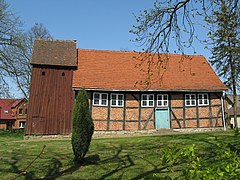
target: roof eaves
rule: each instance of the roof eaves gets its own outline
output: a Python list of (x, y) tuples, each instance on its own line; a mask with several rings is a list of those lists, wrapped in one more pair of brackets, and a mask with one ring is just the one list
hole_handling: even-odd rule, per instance
[(176, 90), (169, 89), (169, 90), (153, 89), (140, 90), (138, 89), (131, 89), (127, 90), (121, 89), (109, 89), (93, 88), (73, 88), (73, 90), (80, 90), (84, 89), (88, 91), (107, 91), (118, 92), (116, 91), (123, 92), (154, 92), (158, 91), (165, 92), (223, 92), (223, 90), (189, 90), (191, 89), (187, 90), (182, 90), (184, 89)]

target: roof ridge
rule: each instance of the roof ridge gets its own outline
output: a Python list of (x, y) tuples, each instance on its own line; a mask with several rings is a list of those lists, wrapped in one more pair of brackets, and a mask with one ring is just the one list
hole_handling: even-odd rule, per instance
[[(91, 52), (89, 51), (98, 52), (112, 52), (117, 53), (115, 52), (119, 53), (117, 52), (122, 53), (145, 53), (143, 52), (133, 51), (129, 51), (113, 50), (97, 49), (89, 49), (81, 48), (77, 48), (77, 50), (83, 51), (87, 51)], [(192, 54), (176, 54), (172, 53), (166, 54), (162, 53), (160, 54), (167, 55), (176, 56), (180, 56), (184, 55), (187, 56), (191, 56), (202, 57), (202, 55), (205, 59), (205, 56), (201, 54), (200, 55)]]
[(34, 40), (41, 41), (50, 41), (55, 42), (53, 41), (62, 42), (75, 42), (76, 44), (76, 40), (75, 39), (71, 40), (67, 40), (55, 39), (45, 39), (37, 38)]

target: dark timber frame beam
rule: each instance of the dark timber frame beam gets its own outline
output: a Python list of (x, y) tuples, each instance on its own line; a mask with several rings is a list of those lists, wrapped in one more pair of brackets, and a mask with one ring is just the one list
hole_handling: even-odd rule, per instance
[(212, 114), (212, 110), (211, 97), (211, 93), (208, 93), (209, 103), (209, 117), (210, 123), (210, 127), (213, 127), (212, 118), (213, 118)]
[(139, 94), (139, 105), (138, 106), (139, 110), (138, 123), (138, 129), (141, 130), (141, 98), (142, 94), (140, 92)]

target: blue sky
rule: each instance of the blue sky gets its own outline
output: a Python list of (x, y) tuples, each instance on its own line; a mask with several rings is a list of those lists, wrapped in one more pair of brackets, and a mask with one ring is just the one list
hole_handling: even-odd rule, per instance
[[(129, 33), (129, 31), (136, 22), (133, 14), (138, 15), (140, 11), (153, 7), (154, 0), (6, 0), (10, 7), (20, 18), (24, 23), (24, 29), (27, 30), (31, 28), (35, 23), (43, 23), (50, 33), (55, 39), (61, 39), (68, 40), (77, 39), (77, 47), (85, 49), (94, 49), (117, 50), (125, 49), (139, 51), (142, 49), (137, 44), (131, 41), (136, 38), (133, 34)], [(208, 59), (210, 53), (202, 48), (204, 47), (196, 41), (195, 44), (197, 54), (205, 55)], [(193, 54), (193, 50), (187, 50), (186, 54)]]
[[(90, 49), (113, 50), (122, 50), (120, 49), (140, 51), (142, 48), (130, 40), (137, 38), (132, 34), (128, 32), (136, 22), (134, 16), (139, 14), (140, 10), (144, 10), (153, 7), (154, 0), (4, 0), (10, 5), (10, 9), (21, 19), (24, 24), (24, 30), (28, 30), (36, 23), (43, 23), (50, 33), (55, 39), (68, 40), (77, 39), (77, 48)], [(208, 59), (210, 55), (209, 51), (205, 50), (201, 44), (195, 41), (194, 44), (197, 54), (203, 55)], [(193, 54), (193, 50), (186, 50), (186, 54)], [(198, 28), (198, 34), (204, 34)], [(20, 96), (16, 92), (15, 95)]]
[(153, 1), (145, 0), (40, 0), (6, 0), (10, 5), (11, 9), (18, 15), (25, 24), (24, 29), (29, 29), (33, 26), (35, 22), (42, 23), (50, 32), (54, 39), (76, 39), (79, 48), (90, 49), (101, 49), (118, 50), (123, 49), (136, 50), (137, 47), (129, 40), (134, 39), (134, 37), (129, 31), (135, 23), (133, 12), (137, 14), (140, 10), (151, 8)]

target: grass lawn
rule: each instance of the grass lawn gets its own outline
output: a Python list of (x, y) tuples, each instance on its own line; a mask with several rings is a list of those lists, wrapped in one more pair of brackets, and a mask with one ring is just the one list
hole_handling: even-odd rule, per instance
[(170, 168), (160, 160), (162, 154), (162, 150), (165, 146), (183, 148), (196, 144), (197, 152), (200, 156), (204, 158), (210, 163), (219, 163), (214, 161), (214, 155), (219, 149), (217, 144), (222, 143), (230, 143), (235, 145), (239, 148), (240, 140), (239, 136), (235, 136), (233, 132), (218, 132), (191, 134), (185, 134), (162, 136), (129, 137), (117, 138), (93, 139), (89, 151), (86, 156), (86, 160), (84, 164), (80, 165), (76, 165), (72, 162), (73, 157), (71, 145), (71, 141), (66, 139), (62, 140), (23, 141), (23, 137), (21, 133), (6, 133), (0, 132), (0, 179), (13, 179), (27, 167), (41, 151), (44, 145), (46, 146), (42, 155), (29, 167), (24, 175), (20, 175), (17, 179), (40, 179), (38, 178), (53, 179), (55, 178), (62, 179), (142, 179), (140, 178), (150, 179), (156, 174), (163, 177), (167, 175), (181, 179), (185, 164), (175, 164)]

